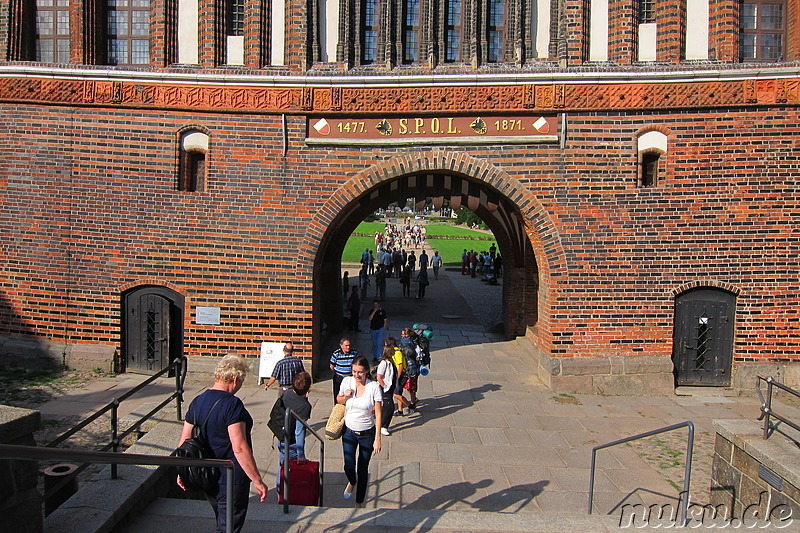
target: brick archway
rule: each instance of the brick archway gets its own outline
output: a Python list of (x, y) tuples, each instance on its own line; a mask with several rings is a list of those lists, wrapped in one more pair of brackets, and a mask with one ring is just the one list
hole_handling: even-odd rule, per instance
[(317, 213), (307, 229), (299, 255), (300, 270), (313, 273), (313, 357), (318, 362), (320, 334), (323, 322), (334, 323), (341, 307), (340, 291), (329, 288), (338, 286), (342, 252), (348, 237), (361, 221), (384, 202), (388, 193), (397, 194), (405, 189), (400, 183), (407, 179), (417, 183), (426, 176), (445, 174), (451, 180), (462, 180), (465, 186), (460, 196), (467, 199), (464, 203), (479, 215), (493, 231), (503, 254), (506, 277), (503, 288), (505, 334), (510, 337), (528, 334), (538, 346), (551, 343), (548, 304), (552, 279), (563, 274), (565, 262), (563, 248), (553, 222), (535, 195), (517, 179), (494, 165), (459, 152), (428, 151), (401, 155), (369, 167), (353, 177), (337, 190)]

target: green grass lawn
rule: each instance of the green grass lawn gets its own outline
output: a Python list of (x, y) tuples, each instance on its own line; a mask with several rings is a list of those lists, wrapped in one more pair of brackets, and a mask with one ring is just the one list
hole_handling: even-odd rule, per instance
[[(446, 264), (460, 264), (463, 248), (487, 251), (494, 241), (492, 235), (487, 233), (474, 231), (467, 228), (443, 224), (427, 224), (428, 247), (425, 248), (429, 256), (433, 256), (433, 251), (437, 249)], [(344, 250), (342, 258), (342, 262), (359, 262), (363, 249), (371, 249), (375, 255), (374, 233), (378, 231), (383, 232), (385, 228), (385, 224), (374, 222), (362, 222), (353, 233), (367, 235), (363, 237), (354, 235), (349, 238)], [(451, 237), (448, 239), (435, 239), (436, 236)]]

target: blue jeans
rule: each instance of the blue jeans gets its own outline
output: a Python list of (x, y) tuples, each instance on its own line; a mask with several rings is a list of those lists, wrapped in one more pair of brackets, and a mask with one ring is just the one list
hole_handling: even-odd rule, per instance
[[(305, 428), (300, 422), (295, 422), (296, 426), (295, 433), (295, 444), (291, 444), (289, 447), (289, 458), (292, 459), (304, 458), (305, 456), (304, 450)], [(276, 474), (276, 487), (280, 487), (280, 476), (285, 457), (284, 450), (285, 447), (283, 442), (278, 442), (279, 460), (279, 468)]]
[[(342, 437), (342, 441), (344, 461), (344, 468), (348, 481), (355, 489), (357, 503), (363, 503), (366, 495), (368, 478), (368, 467), (374, 448), (375, 428), (360, 432), (356, 432), (345, 426), (345, 430)], [(358, 459), (355, 458), (358, 452)]]
[[(233, 531), (236, 533), (240, 532), (244, 524), (247, 513), (249, 500), (250, 484), (248, 479), (248, 483), (240, 485), (234, 484), (233, 489)], [(216, 522), (216, 533), (226, 533), (226, 528), (227, 508), (226, 485), (219, 485), (216, 494), (206, 494), (206, 498), (211, 505), (215, 514)]]
[(373, 359), (381, 359), (382, 355), (383, 346), (384, 328), (376, 329), (370, 329), (372, 343), (373, 355)]

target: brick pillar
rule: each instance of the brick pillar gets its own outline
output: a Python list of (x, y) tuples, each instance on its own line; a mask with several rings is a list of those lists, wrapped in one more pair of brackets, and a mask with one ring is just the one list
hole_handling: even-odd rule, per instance
[(151, 4), (151, 11), (150, 26), (151, 36), (150, 40), (151, 46), (150, 56), (151, 60), (150, 67), (155, 68), (165, 67), (177, 62), (177, 1), (153, 0)]
[(686, 9), (686, 0), (659, 0), (655, 6), (657, 17), (657, 61), (672, 63), (678, 63), (683, 60), (685, 47)]
[[(0, 514), (3, 518), (4, 530), (19, 533), (39, 533), (43, 530), (42, 517), (42, 497), (38, 490), (38, 480), (37, 463), (30, 461), (0, 460)], [(40, 428), (41, 414), (37, 411), (0, 405), (0, 444), (35, 446), (33, 433)]]
[(617, 64), (628, 65), (636, 60), (637, 49), (638, 27), (636, 23), (635, 4), (630, 0), (609, 0), (609, 29), (608, 56), (610, 61)]
[(312, 39), (310, 32), (318, 32), (318, 28), (311, 28), (309, 22), (309, 9), (306, 0), (286, 0), (285, 34), (286, 38), (285, 48), (286, 58), (286, 65), (293, 74), (302, 74), (311, 66), (310, 57), (312, 42), (318, 42), (318, 39)]
[(268, 7), (269, 3), (265, 2), (248, 2), (245, 6), (244, 61), (245, 67), (253, 69), (261, 68), (269, 62), (269, 54), (271, 43), (269, 37), (270, 33), (269, 28), (270, 15), (266, 11)]
[(199, 45), (198, 55), (200, 66), (208, 68), (213, 68), (224, 64), (225, 60), (224, 24), (225, 14), (224, 4), (222, 0), (199, 0), (199, 37), (198, 41)]
[(709, 59), (724, 62), (738, 62), (739, 18), (739, 2), (735, 0), (710, 0), (709, 9)]
[(788, 0), (784, 17), (786, 28), (786, 35), (784, 61), (797, 61), (800, 57), (800, 1), (796, 0)]
[(559, 33), (559, 38), (565, 45), (565, 54), (559, 57), (566, 62), (566, 66), (580, 65), (584, 62), (588, 53), (589, 11), (589, 0), (563, 0), (562, 29)]

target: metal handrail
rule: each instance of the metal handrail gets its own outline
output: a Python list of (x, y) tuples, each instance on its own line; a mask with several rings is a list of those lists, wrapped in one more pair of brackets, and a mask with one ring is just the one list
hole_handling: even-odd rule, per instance
[(681, 527), (685, 527), (687, 523), (687, 513), (689, 501), (689, 492), (693, 450), (694, 430), (694, 424), (690, 421), (686, 421), (680, 423), (636, 435), (594, 447), (592, 450), (590, 476), (588, 514), (592, 514), (596, 456), (596, 452), (601, 449), (607, 448), (639, 439), (678, 429), (685, 427), (689, 427), (688, 437), (684, 483), (684, 489), (680, 497), (680, 509)]
[[(796, 424), (784, 416), (774, 412), (772, 408), (772, 395), (773, 387), (777, 387), (799, 398), (800, 398), (800, 392), (797, 391), (777, 381), (771, 377), (765, 377), (758, 375), (756, 379), (756, 390), (760, 399), (761, 405), (761, 414), (757, 420), (764, 420), (763, 433), (763, 439), (767, 440), (773, 431), (778, 427), (770, 422), (771, 417), (775, 418), (800, 432), (800, 426)], [(767, 384), (767, 397), (766, 401), (762, 394), (760, 386), (763, 379)]]
[(226, 489), (226, 514), (227, 520), (226, 527), (227, 533), (232, 533), (233, 521), (233, 472), (234, 464), (232, 460), (222, 459), (193, 459), (180, 457), (83, 450), (0, 444), (0, 458), (9, 459), (38, 461), (61, 460), (80, 462), (88, 464), (121, 464), (167, 466), (212, 466), (228, 469)]
[[(176, 400), (177, 421), (182, 421), (181, 403), (183, 399), (183, 387), (187, 373), (187, 356), (179, 356), (169, 365), (132, 389), (111, 401), (78, 424), (74, 426), (44, 446), (44, 448), (54, 448), (103, 415), (111, 410), (111, 441), (101, 447), (100, 451), (105, 452), (109, 450), (116, 453), (122, 440), (136, 430), (156, 413), (174, 399)], [(175, 391), (156, 407), (142, 417), (123, 433), (118, 434), (118, 411), (120, 404), (163, 375), (175, 369)], [(43, 494), (43, 500), (48, 500), (88, 467), (90, 463), (84, 463), (79, 466), (70, 474), (62, 478)], [(117, 467), (116, 463), (111, 463), (111, 479), (117, 479)]]
[(286, 407), (285, 411), (284, 430), (284, 462), (283, 466), (284, 472), (283, 495), (283, 512), (289, 514), (289, 480), (290, 472), (289, 468), (290, 456), (290, 435), (295, 434), (287, 430), (290, 424), (290, 417), (293, 416), (296, 421), (298, 421), (315, 437), (320, 441), (320, 492), (318, 505), (323, 506), (324, 467), (324, 459), (325, 455), (324, 450), (325, 444), (324, 440), (306, 421), (301, 419), (292, 409)]

